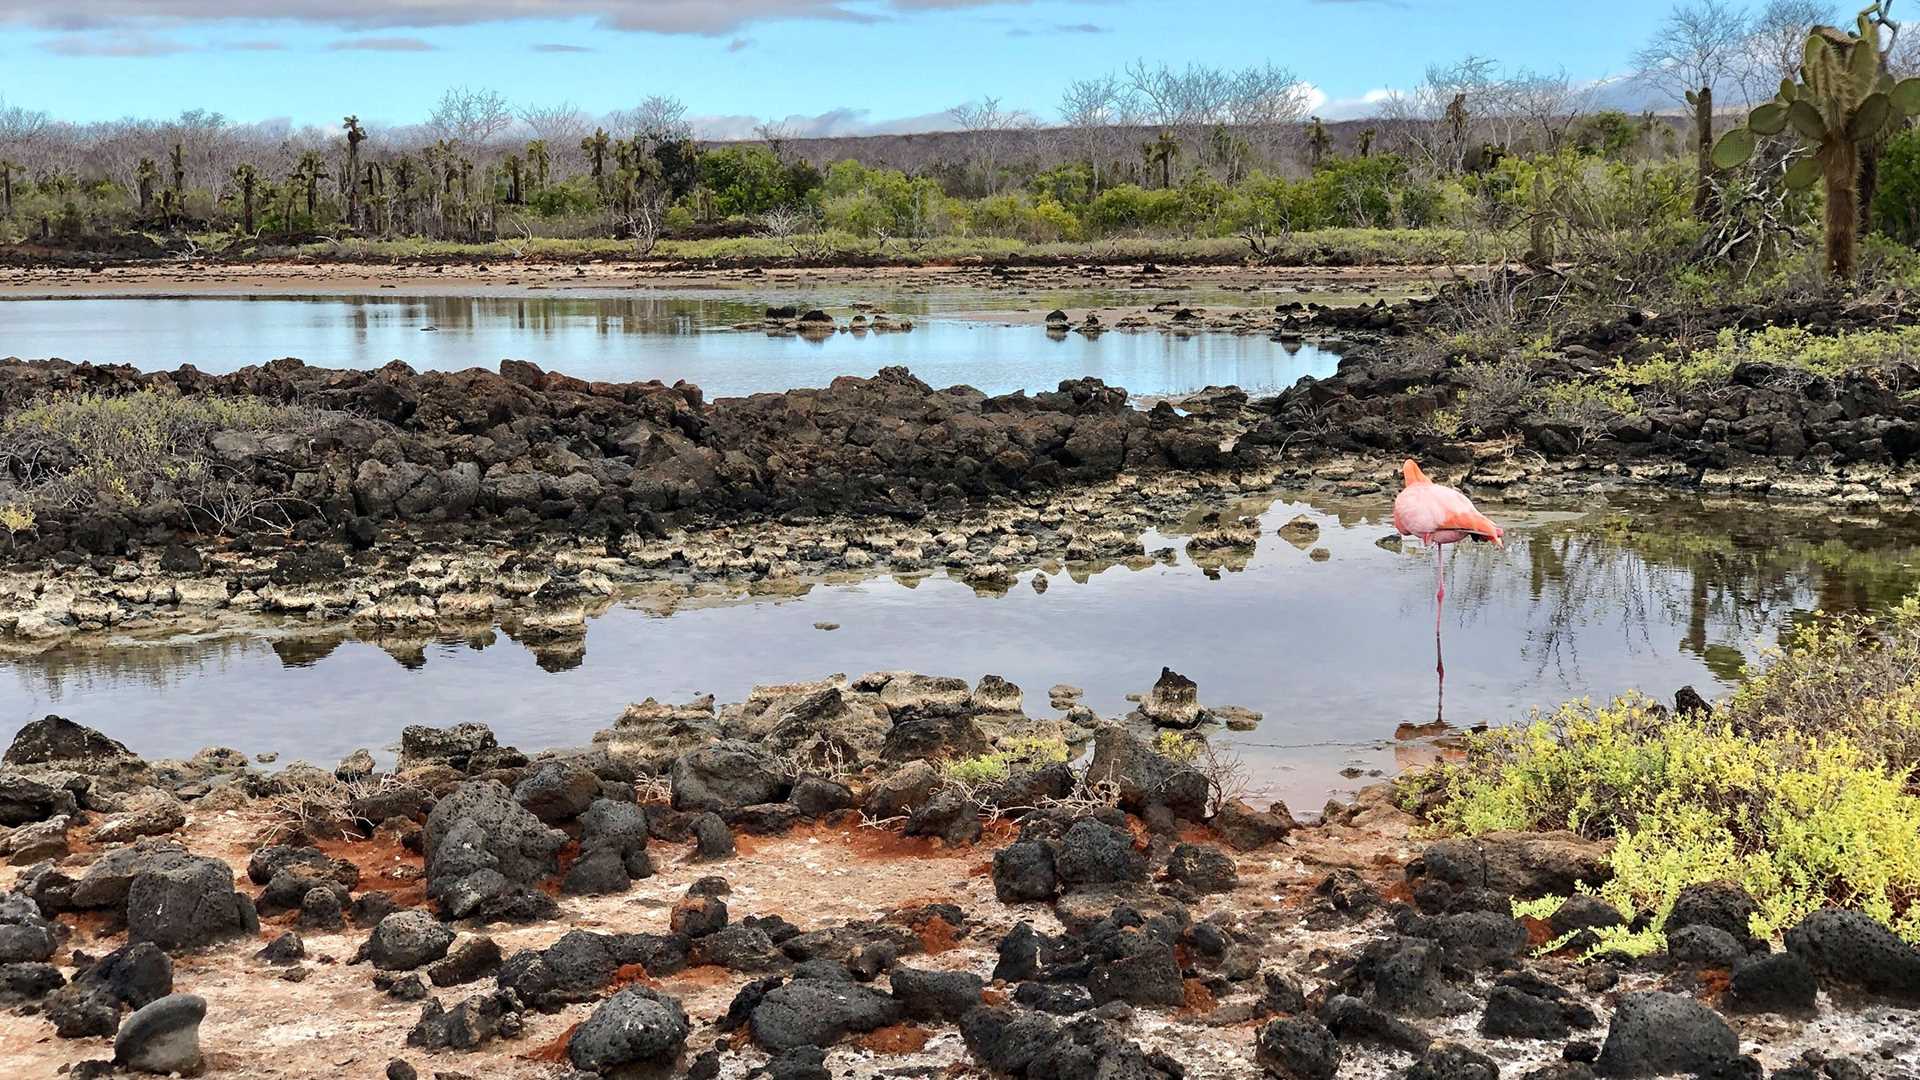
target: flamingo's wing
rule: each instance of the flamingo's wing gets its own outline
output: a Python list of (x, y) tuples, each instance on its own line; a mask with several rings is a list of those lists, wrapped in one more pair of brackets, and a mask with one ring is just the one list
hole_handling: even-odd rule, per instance
[(1403, 535), (1425, 536), (1444, 531), (1461, 532), (1499, 543), (1504, 531), (1477, 511), (1466, 496), (1449, 487), (1428, 483), (1406, 488), (1396, 497), (1393, 518), (1396, 529)]

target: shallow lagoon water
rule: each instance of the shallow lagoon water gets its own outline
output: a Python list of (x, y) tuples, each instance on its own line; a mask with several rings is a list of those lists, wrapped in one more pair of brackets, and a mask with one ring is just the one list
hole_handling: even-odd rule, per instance
[(282, 295), (0, 300), (0, 356), (122, 363), (158, 371), (187, 363), (216, 374), (290, 355), (324, 367), (372, 368), (399, 358), (419, 370), (457, 370), (516, 358), (593, 381), (693, 381), (711, 398), (825, 385), (839, 375), (869, 376), (886, 366), (905, 366), (933, 387), (968, 384), (990, 394), (1052, 390), (1064, 379), (1093, 376), (1142, 396), (1186, 393), (1214, 384), (1271, 392), (1334, 371), (1337, 355), (1310, 344), (1276, 342), (1263, 335), (1110, 332), (1099, 337), (1047, 334), (1039, 325), (994, 319), (993, 312), (1040, 311), (1064, 303), (1078, 316), (1095, 305), (1112, 314), (1120, 301), (1139, 306), (1159, 297), (1102, 292), (1016, 296), (961, 290), (926, 296), (881, 297), (881, 307), (915, 322), (910, 332), (841, 333), (815, 338), (731, 329), (737, 323), (758, 322), (769, 303), (824, 307), (845, 323), (853, 313), (854, 294), (760, 294), (710, 289), (657, 295), (488, 296)]
[[(1143, 567), (1053, 571), (1039, 593), (1030, 570), (1004, 595), (982, 595), (945, 575), (818, 585), (796, 598), (688, 599), (669, 614), (634, 602), (591, 619), (582, 652), (536, 652), (495, 631), (472, 638), (385, 640), (250, 633), (211, 639), (73, 649), (0, 663), (0, 715), (14, 724), (51, 710), (100, 728), (148, 755), (185, 756), (212, 744), (330, 764), (361, 745), (386, 755), (403, 723), (488, 722), (504, 741), (527, 749), (584, 744), (633, 700), (715, 694), (721, 702), (740, 700), (753, 685), (897, 668), (966, 677), (997, 673), (1024, 687), (1028, 713), (1047, 716), (1047, 687), (1062, 682), (1087, 688), (1086, 703), (1105, 716), (1121, 715), (1166, 665), (1198, 681), (1203, 704), (1245, 706), (1265, 714), (1257, 730), (1213, 736), (1242, 760), (1251, 787), (1305, 810), (1408, 762), (1431, 759), (1436, 731), (1521, 721), (1535, 708), (1642, 688), (1664, 699), (1688, 683), (1710, 696), (1725, 691), (1783, 628), (1814, 610), (1869, 610), (1893, 601), (1920, 583), (1920, 558), (1906, 529), (1686, 501), (1485, 508), (1510, 527), (1508, 547), (1464, 546), (1451, 562), (1444, 628), (1447, 729), (1436, 721), (1431, 559), (1387, 548), (1383, 501), (1310, 503), (1281, 497), (1240, 504), (1236, 511), (1261, 517), (1258, 548), (1197, 565), (1175, 528), (1147, 535), (1147, 547), (1177, 552)], [(1303, 549), (1275, 532), (1302, 513), (1319, 526), (1319, 538)]]

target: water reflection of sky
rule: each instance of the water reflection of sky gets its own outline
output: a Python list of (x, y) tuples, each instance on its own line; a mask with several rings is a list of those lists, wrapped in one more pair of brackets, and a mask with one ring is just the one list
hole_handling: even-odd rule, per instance
[[(1380, 547), (1383, 507), (1311, 506), (1282, 500), (1262, 512), (1260, 544), (1249, 560), (1231, 559), (1211, 578), (1183, 555), (1172, 564), (1053, 575), (1044, 594), (1031, 589), (1032, 572), (1002, 597), (984, 598), (946, 577), (815, 588), (799, 598), (686, 608), (667, 618), (628, 606), (591, 621), (583, 655), (536, 653), (493, 631), (473, 640), (229, 639), (66, 653), (12, 663), (0, 690), (0, 715), (17, 723), (51, 710), (103, 729), (147, 754), (184, 755), (214, 743), (331, 763), (357, 747), (391, 746), (402, 723), (482, 721), (522, 748), (583, 744), (632, 700), (711, 694), (738, 701), (752, 685), (896, 668), (968, 677), (997, 673), (1024, 687), (1030, 713), (1046, 715), (1046, 688), (1062, 681), (1087, 688), (1086, 702), (1104, 715), (1120, 715), (1166, 664), (1198, 681), (1203, 703), (1243, 705), (1266, 714), (1257, 731), (1220, 734), (1245, 759), (1256, 785), (1309, 809), (1347, 782), (1338, 770), (1395, 767), (1395, 728), (1435, 718), (1431, 561)], [(1693, 505), (1637, 506), (1580, 514), (1489, 508), (1512, 526), (1508, 548), (1463, 547), (1452, 563), (1445, 625), (1446, 719), (1456, 726), (1509, 722), (1573, 696), (1603, 697), (1638, 687), (1664, 698), (1685, 683), (1716, 693), (1791, 619), (1817, 606), (1840, 610), (1886, 604), (1916, 584), (1915, 553), (1892, 527), (1841, 532), (1822, 517), (1780, 522), (1758, 533)], [(1325, 562), (1275, 535), (1276, 528), (1303, 512), (1319, 525)], [(1149, 537), (1149, 548), (1184, 543), (1171, 528)]]
[[(374, 368), (397, 358), (423, 371), (495, 366), (501, 358), (521, 359), (590, 380), (690, 380), (714, 397), (824, 385), (839, 375), (870, 375), (886, 366), (905, 366), (934, 387), (968, 384), (989, 393), (1052, 390), (1063, 379), (1094, 376), (1143, 396), (1185, 392), (1216, 384), (1270, 391), (1331, 373), (1338, 358), (1311, 345), (1277, 343), (1262, 335), (1205, 334), (1180, 337), (1153, 332), (1049, 336), (1039, 326), (940, 316), (940, 311), (982, 310), (990, 296), (906, 297), (882, 305), (915, 320), (911, 333), (835, 334), (822, 339), (731, 330), (732, 324), (758, 320), (770, 302), (793, 303), (795, 298), (727, 296), (457, 297), (346, 296), (24, 300), (0, 302), (0, 355), (114, 362), (161, 370), (187, 363), (216, 374), (290, 355), (322, 366)], [(1025, 305), (1044, 312), (1054, 302), (1091, 301), (1106, 293), (1031, 297)], [(852, 313), (848, 296), (802, 298), (830, 305), (844, 322)]]

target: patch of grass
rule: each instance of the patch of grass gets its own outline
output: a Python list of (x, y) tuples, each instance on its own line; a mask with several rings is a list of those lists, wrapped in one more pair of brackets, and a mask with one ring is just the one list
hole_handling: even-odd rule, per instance
[(1642, 411), (1630, 392), (1599, 383), (1585, 382), (1567, 382), (1542, 385), (1535, 396), (1535, 402), (1548, 418), (1571, 427), (1580, 443), (1584, 444), (1605, 434), (1612, 422), (1621, 417), (1637, 414)]
[(970, 758), (946, 762), (941, 767), (942, 774), (948, 781), (970, 789), (982, 787), (1005, 781), (1018, 770), (1039, 768), (1065, 762), (1070, 759), (1070, 749), (1062, 739), (1036, 736), (1006, 739), (996, 751)]
[(1191, 737), (1178, 731), (1166, 730), (1158, 733), (1154, 740), (1153, 750), (1177, 764), (1191, 765), (1197, 762), (1206, 746), (1205, 740), (1198, 737)]
[(4, 528), (10, 536), (31, 530), (37, 522), (37, 516), (31, 507), (15, 502), (9, 502), (0, 506), (0, 528)]
[[(1035, 242), (1000, 236), (956, 235), (916, 239), (869, 237), (837, 229), (790, 238), (754, 236), (685, 240), (663, 239), (643, 258), (631, 241), (605, 238), (532, 237), (474, 243), (418, 238), (354, 239), (295, 245), (261, 244), (244, 253), (255, 258), (308, 258), (349, 262), (386, 262), (435, 259), (534, 260), (558, 261), (596, 259), (642, 262), (798, 263), (872, 262), (912, 266), (971, 260), (1019, 259), (1096, 262), (1163, 261), (1173, 263), (1238, 264), (1248, 256), (1245, 242), (1237, 237), (1122, 236), (1095, 240)], [(1465, 230), (1438, 228), (1402, 229), (1332, 228), (1291, 234), (1272, 242), (1270, 260), (1273, 265), (1437, 265), (1471, 262), (1473, 239)], [(796, 259), (796, 249), (812, 253), (813, 257)]]
[(129, 394), (72, 393), (54, 396), (0, 418), (0, 467), (29, 499), (27, 510), (93, 505), (122, 509), (170, 498), (197, 506), (210, 491), (223, 503), (232, 501), (231, 477), (222, 477), (211, 445), (215, 436), (227, 431), (296, 432), (311, 425), (310, 411), (253, 398), (190, 397), (143, 389)]
[[(1677, 894), (1688, 885), (1717, 880), (1736, 881), (1754, 895), (1758, 907), (1750, 930), (1763, 937), (1776, 936), (1813, 910), (1835, 903), (1863, 910), (1911, 941), (1920, 937), (1920, 798), (1909, 788), (1913, 773), (1810, 716), (1756, 737), (1737, 729), (1726, 715), (1670, 717), (1642, 696), (1627, 696), (1600, 707), (1578, 701), (1524, 726), (1475, 736), (1464, 761), (1444, 766), (1430, 782), (1440, 789), (1429, 813), (1448, 831), (1470, 835), (1499, 830), (1565, 829), (1615, 842), (1610, 857), (1614, 877), (1596, 892), (1625, 913), (1649, 916), (1641, 932), (1603, 935), (1599, 952), (1654, 949)], [(1775, 681), (1800, 681), (1804, 674), (1785, 669)]]
[(1604, 380), (1612, 388), (1664, 401), (1728, 385), (1738, 364), (1749, 362), (1766, 363), (1780, 369), (1780, 378), (1790, 385), (1816, 377), (1837, 378), (1851, 371), (1885, 369), (1897, 363), (1920, 363), (1920, 326), (1823, 334), (1796, 327), (1770, 326), (1759, 330), (1742, 331), (1731, 328), (1720, 329), (1711, 346), (1686, 352), (1675, 358), (1663, 353), (1636, 363), (1617, 361)]

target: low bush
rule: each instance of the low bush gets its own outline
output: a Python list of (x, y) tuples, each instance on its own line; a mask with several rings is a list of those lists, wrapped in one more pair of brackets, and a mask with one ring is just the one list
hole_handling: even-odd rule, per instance
[(1071, 751), (1063, 740), (1036, 736), (1006, 739), (996, 751), (971, 758), (947, 762), (942, 767), (942, 774), (950, 782), (969, 788), (978, 788), (1005, 781), (1018, 769), (1038, 768), (1067, 761)]
[(1729, 384), (1736, 366), (1748, 362), (1768, 364), (1780, 369), (1780, 379), (1790, 384), (1816, 377), (1835, 378), (1852, 371), (1886, 369), (1897, 363), (1920, 364), (1920, 326), (1823, 334), (1797, 327), (1770, 326), (1753, 332), (1722, 328), (1711, 346), (1687, 352), (1677, 359), (1661, 354), (1633, 364), (1618, 360), (1605, 379), (1612, 388), (1667, 401)]
[(1920, 731), (1920, 600), (1910, 600), (1883, 618), (1835, 621), (1802, 629), (1727, 703), (1710, 713), (1673, 717), (1644, 697), (1628, 696), (1599, 707), (1576, 701), (1528, 724), (1474, 736), (1465, 758), (1415, 780), (1437, 827), (1467, 836), (1498, 830), (1564, 829), (1612, 841), (1612, 879), (1596, 891), (1630, 918), (1645, 916), (1640, 929), (1606, 932), (1594, 951), (1642, 952), (1658, 946), (1674, 899), (1685, 886), (1715, 880), (1737, 881), (1759, 905), (1750, 929), (1762, 937), (1776, 936), (1813, 910), (1833, 904), (1861, 909), (1909, 940), (1920, 941), (1920, 793), (1914, 787), (1915, 737)]
[(294, 433), (312, 426), (310, 411), (253, 398), (186, 397), (144, 389), (126, 395), (61, 394), (0, 417), (0, 473), (25, 496), (29, 515), (34, 506), (66, 508), (92, 503), (108, 508), (124, 508), (170, 498), (204, 510), (213, 525), (225, 529), (266, 508), (252, 503), (233, 477), (222, 476), (212, 444), (216, 435), (230, 431)]

